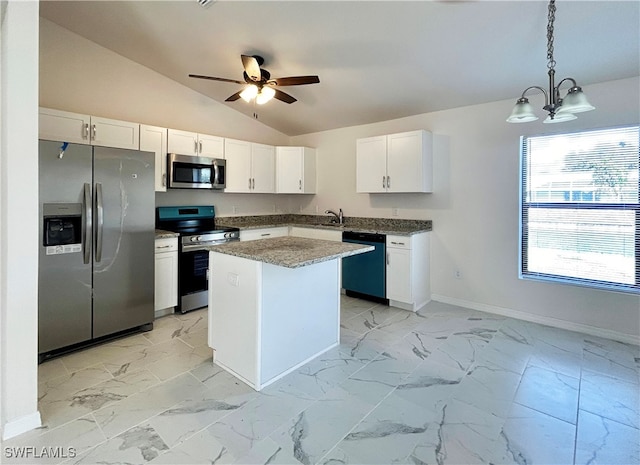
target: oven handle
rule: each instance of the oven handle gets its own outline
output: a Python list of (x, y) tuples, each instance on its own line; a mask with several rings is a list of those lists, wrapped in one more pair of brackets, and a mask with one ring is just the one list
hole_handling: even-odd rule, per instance
[(209, 247), (212, 246), (224, 244), (229, 242), (233, 242), (233, 240), (224, 239), (219, 241), (213, 241), (205, 243), (189, 245), (182, 245), (182, 252), (190, 252), (204, 250), (208, 250)]

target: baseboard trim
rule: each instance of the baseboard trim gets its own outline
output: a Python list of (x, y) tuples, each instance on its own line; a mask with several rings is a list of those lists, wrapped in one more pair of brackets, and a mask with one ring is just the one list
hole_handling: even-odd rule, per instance
[(549, 317), (537, 315), (508, 308), (490, 305), (442, 295), (432, 294), (432, 300), (440, 302), (513, 318), (563, 329), (614, 340), (635, 345), (640, 345), (640, 336), (622, 333), (615, 331)]
[(2, 433), (2, 439), (7, 440), (14, 437), (39, 427), (42, 425), (41, 418), (39, 411), (33, 413), (8, 422), (4, 425)]

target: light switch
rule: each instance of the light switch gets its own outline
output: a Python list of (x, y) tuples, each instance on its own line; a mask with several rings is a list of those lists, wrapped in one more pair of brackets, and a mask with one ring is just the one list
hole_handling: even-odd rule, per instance
[(227, 276), (227, 279), (230, 285), (237, 287), (239, 286), (239, 275), (235, 273), (229, 272)]

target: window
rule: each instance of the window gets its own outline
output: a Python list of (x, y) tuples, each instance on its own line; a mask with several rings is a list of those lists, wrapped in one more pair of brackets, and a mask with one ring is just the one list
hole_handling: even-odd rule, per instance
[(636, 293), (640, 293), (640, 266), (639, 127), (634, 126), (556, 135), (523, 137), (521, 142), (520, 277), (564, 282)]

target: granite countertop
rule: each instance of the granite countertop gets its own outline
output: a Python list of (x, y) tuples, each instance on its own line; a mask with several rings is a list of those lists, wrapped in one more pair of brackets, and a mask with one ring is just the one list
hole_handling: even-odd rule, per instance
[(163, 239), (168, 238), (179, 237), (179, 233), (163, 230), (159, 229), (155, 229), (155, 239)]
[(287, 236), (289, 237), (282, 237), (241, 242), (233, 242), (209, 247), (210, 251), (221, 253), (289, 268), (297, 268), (335, 259), (363, 253), (374, 250), (373, 246), (305, 238)]
[(290, 226), (329, 230), (362, 232), (392, 235), (403, 235), (407, 236), (432, 231), (432, 222), (428, 220), (411, 220), (382, 218), (345, 217), (345, 225), (330, 225), (331, 217), (319, 215), (282, 214), (284, 215), (274, 215), (235, 217), (220, 217), (216, 219), (218, 225), (237, 227), (242, 230)]

